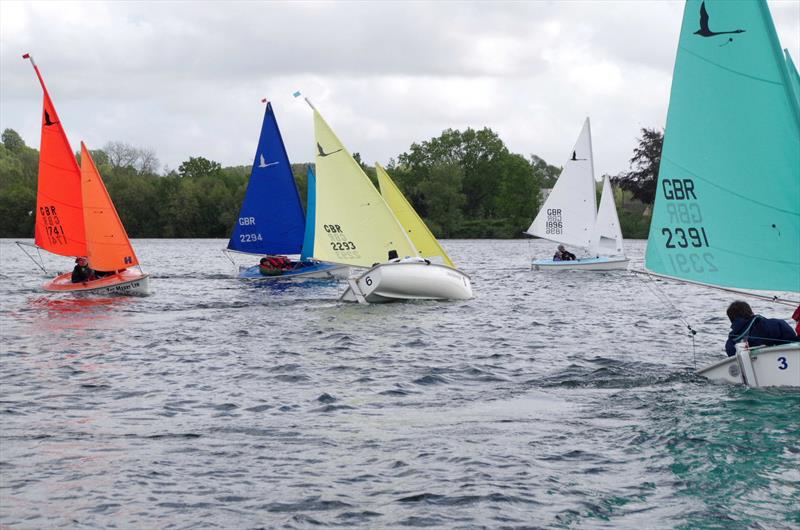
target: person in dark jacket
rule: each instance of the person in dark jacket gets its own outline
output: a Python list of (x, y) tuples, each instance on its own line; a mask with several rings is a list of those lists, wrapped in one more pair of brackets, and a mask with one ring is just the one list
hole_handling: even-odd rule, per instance
[(735, 344), (742, 341), (746, 341), (750, 347), (757, 346), (773, 346), (798, 341), (798, 336), (794, 331), (784, 320), (764, 317), (760, 315), (754, 315), (750, 306), (745, 301), (735, 301), (727, 308), (727, 314), (731, 324), (731, 329), (725, 347), (728, 356), (734, 356), (736, 352)]
[(76, 260), (76, 264), (73, 270), (71, 279), (72, 283), (81, 283), (90, 281), (96, 279), (95, 273), (88, 265), (88, 261), (86, 257), (78, 257)]
[(558, 245), (557, 251), (554, 253), (553, 261), (567, 261), (576, 260), (576, 256), (570, 252), (565, 249), (564, 245)]

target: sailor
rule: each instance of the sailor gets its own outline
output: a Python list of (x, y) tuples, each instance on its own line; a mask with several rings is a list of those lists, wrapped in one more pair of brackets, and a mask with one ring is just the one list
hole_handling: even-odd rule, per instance
[(82, 283), (96, 279), (95, 273), (88, 265), (88, 261), (86, 257), (77, 257), (75, 261), (76, 264), (73, 270), (71, 279), (72, 283)]
[(754, 315), (750, 306), (745, 301), (733, 301), (727, 309), (727, 315), (731, 323), (731, 330), (725, 345), (727, 356), (734, 356), (736, 352), (735, 344), (745, 340), (749, 346), (772, 346), (779, 345), (800, 340), (796, 333), (784, 320), (764, 317), (760, 315)]
[(289, 270), (293, 267), (291, 261), (285, 256), (266, 256), (260, 259), (259, 270), (262, 275), (271, 276), (281, 275), (285, 270)]
[(558, 245), (557, 250), (553, 257), (553, 261), (567, 261), (576, 260), (576, 256), (570, 252), (565, 249), (564, 245)]

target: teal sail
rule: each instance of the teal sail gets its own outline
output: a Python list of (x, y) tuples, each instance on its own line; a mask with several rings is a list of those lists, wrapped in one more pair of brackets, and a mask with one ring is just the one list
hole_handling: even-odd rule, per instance
[(646, 267), (655, 273), (713, 285), (759, 290), (800, 291), (800, 108), (792, 90), (787, 66), (765, 1), (688, 0), (686, 4), (675, 65), (654, 209), (646, 255)]
[(784, 50), (786, 61), (790, 82), (796, 101), (800, 104), (800, 76), (787, 48)]
[(312, 256), (314, 247), (314, 243), (316, 211), (316, 177), (310, 164), (307, 169), (307, 197), (306, 218), (305, 231), (301, 255), (301, 260), (305, 260)]

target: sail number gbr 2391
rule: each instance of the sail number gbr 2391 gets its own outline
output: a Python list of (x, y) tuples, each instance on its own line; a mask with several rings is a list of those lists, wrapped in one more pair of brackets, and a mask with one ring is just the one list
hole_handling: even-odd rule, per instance
[(709, 235), (703, 224), (703, 215), (699, 204), (694, 180), (686, 178), (667, 178), (660, 181), (660, 193), (664, 201), (666, 213), (664, 225), (660, 230), (664, 247), (669, 250), (667, 256), (674, 272), (688, 274), (692, 273), (699, 274), (717, 272), (713, 254), (710, 250)]

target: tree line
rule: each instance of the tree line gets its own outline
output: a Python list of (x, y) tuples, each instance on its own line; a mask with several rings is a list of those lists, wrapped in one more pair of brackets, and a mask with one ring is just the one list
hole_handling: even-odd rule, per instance
[[(552, 187), (561, 170), (535, 155), (525, 156), (510, 152), (498, 135), (489, 128), (478, 130), (469, 128), (463, 131), (448, 129), (436, 138), (414, 144), (387, 165), (387, 171), (438, 238), (516, 238), (527, 228), (539, 209), (540, 190)], [(160, 164), (153, 150), (139, 148), (120, 142), (110, 142), (91, 153), (129, 235), (146, 238), (225, 238), (229, 236), (244, 196), (251, 166), (222, 167), (219, 163), (200, 156), (188, 158), (176, 169), (160, 169)], [(0, 237), (33, 237), (33, 232), (39, 152), (27, 145), (16, 131), (7, 128), (2, 134), (0, 152)], [(648, 160), (653, 151), (653, 135), (645, 135), (645, 128), (633, 160), (630, 175), (620, 174), (613, 180), (623, 191), (617, 195), (621, 223), (625, 237), (646, 237), (649, 221), (646, 204), (653, 201), (642, 189), (650, 185), (655, 191), (655, 175), (646, 176)], [(305, 204), (307, 188), (306, 174), (308, 163), (292, 164), (292, 170), (302, 199)], [(356, 158), (375, 183), (375, 167), (364, 165), (356, 152)], [(660, 142), (657, 149), (660, 158)]]

